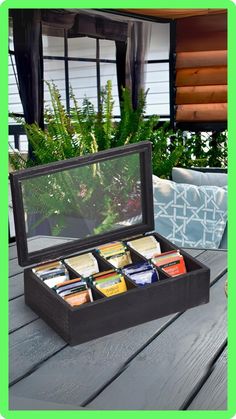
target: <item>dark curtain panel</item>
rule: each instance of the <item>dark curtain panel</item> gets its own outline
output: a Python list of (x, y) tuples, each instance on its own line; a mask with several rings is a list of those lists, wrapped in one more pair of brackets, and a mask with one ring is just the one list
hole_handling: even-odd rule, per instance
[[(28, 123), (32, 123), (37, 122), (43, 129), (43, 94), (44, 90), (43, 81), (43, 68), (42, 45), (41, 20), (41, 12), (37, 9), (18, 9), (16, 10), (12, 10), (13, 26), (13, 36), (15, 56), (19, 86), (19, 91), (24, 112), (25, 120)], [(29, 152), (30, 157), (32, 157), (32, 150), (30, 147)]]
[(99, 16), (90, 15), (83, 13), (78, 13), (75, 18), (74, 24), (68, 32), (68, 37), (87, 36), (103, 39), (107, 39), (117, 41), (127, 41), (127, 34), (128, 26), (126, 22), (121, 22), (109, 19), (105, 17)]
[(126, 60), (126, 86), (131, 90), (133, 107), (135, 110), (137, 107), (139, 91), (145, 88), (144, 84), (145, 80), (144, 73), (145, 75), (145, 64), (146, 56), (150, 42), (151, 28), (150, 24), (145, 22), (130, 22), (130, 29)]
[(122, 99), (122, 87), (126, 87), (126, 60), (127, 46), (127, 42), (117, 41), (116, 42), (116, 60), (117, 78), (119, 98), (120, 103)]
[[(68, 12), (58, 9), (15, 9), (10, 11), (13, 19), (13, 35), (15, 55), (20, 94), (26, 122), (29, 123), (37, 122), (43, 129), (43, 65), (42, 42), (42, 22), (49, 33), (51, 29), (65, 28), (68, 32), (68, 37), (73, 37), (88, 36), (96, 38), (113, 40), (116, 42), (117, 74), (119, 90), (119, 96), (121, 99), (121, 87), (126, 85), (126, 59), (128, 32), (128, 23), (113, 20), (105, 17), (92, 15), (94, 14)], [(33, 157), (31, 148), (29, 151), (30, 157)]]
[(75, 12), (68, 11), (64, 9), (41, 9), (41, 18), (44, 24), (52, 27), (55, 28), (67, 29), (67, 30), (71, 29), (74, 24), (75, 16), (76, 18), (77, 13)]

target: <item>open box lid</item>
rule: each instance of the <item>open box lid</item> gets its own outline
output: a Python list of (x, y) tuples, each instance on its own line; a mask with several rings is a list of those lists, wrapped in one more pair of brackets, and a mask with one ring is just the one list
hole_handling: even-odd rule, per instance
[(109, 241), (127, 238), (153, 230), (154, 226), (152, 181), (151, 142), (140, 143), (116, 148), (84, 156), (39, 166), (11, 173), (10, 175), (19, 264), (23, 266), (67, 256)]

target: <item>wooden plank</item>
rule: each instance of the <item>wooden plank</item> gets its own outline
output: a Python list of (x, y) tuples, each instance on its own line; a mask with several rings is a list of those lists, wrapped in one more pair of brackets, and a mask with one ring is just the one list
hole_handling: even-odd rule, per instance
[(213, 66), (211, 67), (203, 67), (185, 68), (177, 70), (176, 75), (176, 87), (185, 86), (197, 86), (220, 85), (227, 85), (227, 66)]
[[(208, 36), (212, 33), (216, 31), (223, 32), (227, 32), (227, 11), (222, 9), (220, 10), (225, 12), (222, 14), (218, 14), (214, 16), (205, 16), (199, 17), (197, 16), (179, 20), (177, 22), (176, 32), (177, 38), (181, 36), (183, 37), (190, 38), (195, 36), (199, 36), (202, 32), (206, 38)], [(212, 50), (215, 50), (214, 46)]]
[(184, 250), (189, 254), (194, 257), (196, 257), (202, 253), (206, 251), (202, 249), (187, 248), (182, 249)]
[(12, 410), (85, 410), (85, 409), (79, 406), (74, 406), (67, 404), (61, 404), (60, 401), (57, 403), (51, 403), (30, 398), (22, 397), (14, 397), (14, 396), (9, 398), (9, 409)]
[(226, 323), (226, 300), (224, 292), (224, 285), (226, 277), (225, 276), (212, 287), (210, 303), (203, 307), (198, 307), (187, 311), (173, 323), (156, 339), (149, 345), (133, 360), (127, 366), (123, 373), (118, 377), (99, 395), (93, 401), (86, 406), (90, 409), (104, 410), (127, 409), (144, 410), (148, 409), (163, 410), (179, 410), (192, 391), (204, 376), (210, 362), (225, 340), (227, 332)]
[(22, 273), (15, 275), (9, 278), (9, 298), (10, 300), (19, 296), (23, 294), (24, 292), (24, 286), (23, 275), (23, 271)]
[(17, 250), (16, 245), (17, 244), (13, 243), (9, 245), (9, 260), (11, 260), (17, 258)]
[(190, 36), (186, 36), (177, 38), (176, 43), (176, 52), (189, 52), (202, 51), (223, 50), (227, 50), (227, 32), (212, 32), (210, 35), (203, 33), (197, 33), (194, 37)]
[(197, 259), (206, 265), (210, 267), (210, 272), (211, 282), (213, 282), (215, 278), (216, 278), (223, 274), (227, 268), (227, 251), (217, 250), (209, 250), (205, 252), (201, 253)]
[(23, 272), (23, 268), (18, 264), (18, 259), (14, 258), (16, 259), (12, 259), (9, 264), (9, 276), (12, 276), (20, 273)]
[[(12, 387), (11, 394), (17, 396), (30, 395), (31, 398), (38, 397), (43, 400), (54, 402), (59, 400), (64, 403), (80, 404), (91, 394), (109, 380), (120, 370), (130, 357), (134, 357), (138, 351), (163, 330), (163, 328), (176, 318), (176, 314), (160, 319), (101, 338), (73, 347), (67, 347), (39, 367), (35, 372)], [(24, 375), (38, 364), (38, 360), (36, 356), (33, 362), (25, 364), (21, 374)], [(25, 347), (29, 343), (22, 340), (12, 351), (12, 357), (15, 358), (14, 351), (19, 350), (23, 355)], [(218, 274), (223, 268), (219, 263), (218, 268), (211, 270), (211, 280), (214, 280), (214, 274)], [(214, 251), (211, 256), (207, 257), (208, 266), (212, 267), (211, 263), (215, 264)], [(202, 254), (207, 253), (200, 249), (188, 249), (189, 253), (193, 254), (200, 253)], [(47, 386), (51, 390), (45, 393), (45, 377), (47, 382)], [(36, 326), (39, 321), (37, 319), (30, 327)], [(30, 329), (26, 334), (30, 336), (31, 332)], [(34, 336), (31, 340), (34, 347)], [(41, 333), (43, 340), (44, 329)], [(27, 331), (29, 326), (23, 328)], [(221, 260), (222, 266), (225, 260)], [(17, 373), (17, 363), (15, 367)]]
[(220, 50), (216, 51), (214, 50), (212, 51), (206, 51), (184, 52), (180, 52), (176, 54), (176, 69), (185, 68), (197, 67), (216, 66), (227, 66), (227, 50)]
[[(91, 393), (114, 375), (123, 363), (141, 347), (166, 324), (174, 316), (170, 316), (160, 319), (94, 340), (72, 347), (68, 346), (47, 361), (41, 364), (39, 368), (33, 372), (34, 368), (39, 362), (43, 355), (43, 352), (39, 346), (39, 357), (34, 349), (33, 360), (31, 356), (32, 347), (36, 349), (34, 328), (37, 326), (36, 338), (44, 341), (45, 330), (42, 330), (39, 324), (40, 320), (37, 320), (19, 331), (24, 331), (24, 335), (29, 336), (34, 332), (29, 341), (24, 342), (21, 335), (17, 337), (10, 353), (11, 379), (25, 375), (32, 369), (32, 374), (15, 384), (11, 389), (11, 396), (36, 398), (50, 402), (58, 402), (58, 400), (66, 404), (74, 404), (78, 405), (84, 401)], [(24, 354), (25, 349), (31, 358), (30, 362)], [(55, 345), (54, 352), (58, 351), (58, 345)], [(15, 335), (19, 332), (15, 332), (10, 337)], [(45, 384), (48, 389), (45, 393)], [(31, 349), (28, 348), (30, 342)], [(51, 344), (52, 353), (53, 349)]]
[[(50, 402), (59, 402), (80, 405), (85, 399), (105, 382), (113, 376), (124, 362), (146, 343), (149, 338), (160, 330), (163, 325), (170, 319), (170, 315), (168, 318), (161, 319), (132, 328), (73, 347), (67, 347), (44, 363), (36, 371), (13, 386), (10, 390), (10, 396), (22, 397), (26, 395), (31, 398), (36, 398)], [(47, 388), (45, 392), (45, 384)]]
[(177, 105), (176, 117), (176, 121), (208, 121), (227, 121), (227, 103), (213, 103), (211, 104), (193, 104)]
[(227, 9), (181, 9), (145, 9), (141, 8), (143, 9), (118, 9), (120, 10), (124, 13), (133, 13), (138, 14), (144, 16), (151, 16), (158, 17), (175, 19), (184, 18), (192, 16), (204, 15), (221, 14), (225, 14)]
[[(10, 383), (14, 382), (20, 378), (56, 352), (68, 345), (48, 326), (40, 319), (39, 319), (13, 333), (9, 337), (9, 381)], [(25, 393), (23, 397), (28, 396)]]
[(214, 366), (213, 370), (211, 374), (194, 399), (188, 408), (188, 410), (227, 410), (227, 349), (225, 349), (220, 356)]
[(177, 87), (176, 96), (176, 105), (182, 104), (215, 103), (227, 103), (227, 85), (213, 85), (211, 86), (197, 86)]
[(29, 307), (25, 305), (24, 300), (24, 296), (15, 299), (9, 302), (9, 331), (11, 332), (38, 318), (38, 317)]

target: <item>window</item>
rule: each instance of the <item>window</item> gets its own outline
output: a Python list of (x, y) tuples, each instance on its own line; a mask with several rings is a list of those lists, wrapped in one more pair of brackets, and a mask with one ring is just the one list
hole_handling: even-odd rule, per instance
[[(69, 90), (71, 86), (80, 106), (85, 96), (92, 102), (96, 110), (98, 110), (100, 99), (100, 89), (106, 85), (107, 80), (112, 80), (113, 98), (115, 102), (114, 107), (114, 115), (120, 115), (117, 80), (115, 52), (115, 41), (102, 40), (88, 37), (67, 38), (66, 30), (63, 35), (59, 37), (43, 35), (44, 74), (45, 81), (54, 81), (60, 91), (63, 104), (64, 104), (68, 111), (70, 107)], [(49, 103), (50, 99), (47, 85), (45, 85), (45, 102)]]
[[(11, 22), (10, 20), (9, 35), (9, 46), (8, 69), (8, 106), (9, 112), (19, 116), (23, 116), (23, 109), (19, 93), (17, 73), (13, 48), (13, 35)], [(9, 117), (9, 124), (12, 129), (12, 135), (9, 135), (9, 145), (10, 149), (15, 148), (19, 149), (23, 153), (27, 153), (28, 149), (28, 143), (27, 136), (22, 133), (22, 129), (19, 125), (17, 126), (16, 122), (13, 118)]]
[[(17, 75), (17, 71), (16, 67), (14, 54), (13, 37), (12, 25), (10, 23), (9, 32), (9, 46), (8, 69), (8, 99), (9, 113), (22, 114), (23, 116), (23, 110), (19, 94), (18, 82)], [(10, 118), (9, 123), (13, 123), (14, 120)]]
[(149, 49), (148, 48), (147, 63), (145, 73), (145, 77), (146, 81), (145, 88), (148, 89), (146, 113), (149, 115), (156, 114), (160, 116), (160, 120), (170, 120), (170, 105), (169, 94), (170, 90), (169, 71), (169, 61), (170, 39), (170, 26), (168, 23), (162, 24), (163, 23), (152, 23), (151, 24), (151, 33)]
[[(43, 25), (44, 81), (54, 81), (60, 92), (62, 102), (69, 112), (70, 107), (69, 90), (71, 85), (80, 106), (85, 95), (93, 104), (96, 110), (99, 106), (101, 88), (106, 85), (107, 79), (112, 81), (114, 108), (113, 113), (118, 118), (120, 114), (117, 80), (116, 59), (116, 46), (114, 40), (100, 39), (85, 36), (69, 37), (66, 30), (51, 26)], [(170, 23), (150, 22), (150, 41), (145, 69), (145, 90), (148, 89), (146, 112), (147, 117), (154, 114), (159, 115), (161, 120), (170, 120), (170, 88), (169, 65), (170, 35)], [(19, 93), (13, 46), (12, 26), (10, 21), (9, 52), (9, 112), (23, 115), (23, 111)], [(45, 105), (50, 103), (50, 96), (46, 82), (44, 88)], [(125, 22), (137, 20), (133, 17), (123, 16), (117, 17), (113, 15), (115, 19)], [(16, 123), (10, 119), (9, 124)], [(106, 12), (104, 16), (110, 17)]]

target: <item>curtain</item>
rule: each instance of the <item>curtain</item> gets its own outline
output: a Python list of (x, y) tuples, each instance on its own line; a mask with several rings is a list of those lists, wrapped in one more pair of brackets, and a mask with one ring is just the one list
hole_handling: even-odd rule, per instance
[[(44, 90), (43, 85), (43, 62), (42, 49), (41, 16), (40, 10), (36, 9), (16, 9), (11, 11), (13, 20), (13, 37), (15, 56), (19, 86), (19, 91), (24, 112), (25, 121), (30, 124), (36, 122), (43, 128), (43, 94)], [(29, 145), (29, 156), (33, 158), (32, 150)]]
[(126, 60), (127, 46), (127, 42), (121, 41), (116, 41), (116, 60), (117, 80), (119, 98), (120, 104), (122, 100), (122, 87), (126, 87)]
[(80, 12), (75, 16), (74, 23), (70, 30), (68, 32), (68, 37), (87, 36), (103, 39), (107, 39), (117, 41), (127, 41), (127, 34), (128, 26), (126, 22), (115, 21), (102, 16), (96, 16), (92, 14), (82, 13)]
[(129, 34), (127, 47), (126, 62), (126, 87), (129, 87), (132, 97), (133, 108), (136, 109), (137, 107), (139, 91), (145, 88), (145, 62), (150, 42), (151, 34), (151, 23), (138, 21), (136, 22), (129, 22)]
[[(145, 82), (144, 78), (145, 70), (145, 62), (150, 41), (151, 31), (151, 23), (139, 21), (133, 22), (123, 22), (117, 21), (104, 17), (91, 15), (83, 13), (71, 13), (64, 10), (30, 9), (12, 9), (11, 13), (13, 20), (13, 36), (20, 95), (23, 107), (26, 122), (29, 123), (37, 122), (43, 129), (43, 64), (42, 41), (42, 22), (47, 26), (67, 28), (69, 37), (84, 36), (90, 36), (113, 40), (116, 42), (116, 50), (117, 72), (120, 100), (122, 94), (121, 87), (129, 87), (132, 95), (132, 102), (135, 110), (137, 107), (139, 90), (145, 88)], [(32, 158), (32, 150), (29, 150), (30, 155)]]

